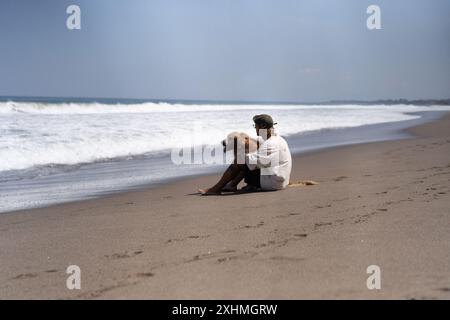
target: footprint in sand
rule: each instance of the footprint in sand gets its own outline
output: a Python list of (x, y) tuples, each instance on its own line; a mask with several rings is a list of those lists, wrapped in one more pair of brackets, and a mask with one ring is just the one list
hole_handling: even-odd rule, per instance
[(190, 262), (197, 261), (205, 259), (209, 259), (217, 257), (218, 255), (235, 253), (237, 251), (235, 250), (223, 250), (221, 251), (213, 252), (203, 253), (205, 254), (196, 255), (191, 259), (186, 261), (186, 262)]
[(54, 273), (59, 271), (55, 269), (50, 269), (52, 270), (47, 270), (44, 272), (49, 273)]
[(26, 273), (24, 274), (20, 274), (12, 278), (14, 280), (26, 279), (31, 278), (37, 277), (39, 275), (36, 273)]
[(292, 216), (300, 215), (301, 213), (296, 212), (292, 212), (287, 215)]
[(320, 223), (315, 223), (314, 226), (315, 229), (325, 226), (329, 226), (333, 224), (330, 222), (318, 222)]
[(300, 233), (302, 234), (294, 234), (295, 238), (296, 237), (304, 238), (308, 236), (308, 234), (304, 233)]
[(317, 209), (328, 208), (333, 206), (330, 204), (329, 204), (322, 206), (316, 205), (315, 208)]
[(301, 215), (301, 213), (295, 212), (291, 212), (291, 213), (280, 215), (274, 217), (279, 218), (287, 218), (295, 216)]
[(220, 263), (233, 260), (251, 258), (258, 254), (256, 252), (248, 251), (250, 252), (245, 252), (241, 254), (237, 254), (231, 255), (217, 259), (217, 262)]
[(248, 225), (240, 226), (239, 229), (245, 229), (258, 228), (264, 226), (264, 222), (262, 221), (261, 220), (258, 224), (254, 225)]
[(139, 255), (143, 253), (142, 249), (131, 253), (127, 252), (119, 253), (115, 253), (111, 255), (105, 255), (106, 258), (117, 259), (121, 259), (133, 257), (137, 255)]
[(149, 272), (146, 272), (142, 273), (138, 273), (137, 276), (140, 277), (153, 277), (154, 275), (154, 273)]
[(184, 238), (176, 238), (167, 240), (166, 243), (173, 243), (183, 241), (190, 239), (199, 239), (208, 238), (211, 236), (209, 235), (192, 235)]
[[(25, 279), (34, 278), (38, 276), (38, 273), (23, 273), (25, 274), (20, 274), (10, 279), (16, 280)], [(55, 273), (59, 271), (55, 269), (54, 269), (49, 269), (42, 272), (49, 273)]]
[(293, 257), (283, 256), (274, 256), (270, 258), (271, 260), (285, 262), (298, 262), (303, 261), (306, 259), (304, 258)]

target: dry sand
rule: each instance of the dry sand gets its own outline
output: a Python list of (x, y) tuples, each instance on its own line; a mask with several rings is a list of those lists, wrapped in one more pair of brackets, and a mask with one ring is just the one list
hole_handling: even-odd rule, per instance
[[(292, 180), (315, 180), (320, 185), (292, 188), (283, 191), (224, 196), (203, 197), (190, 194), (200, 187), (210, 186), (218, 176), (201, 177), (146, 190), (130, 192), (99, 199), (0, 215), (0, 298), (86, 298), (253, 299), (366, 298), (371, 299), (450, 298), (450, 117), (412, 129), (417, 138), (336, 148), (295, 157)], [(81, 290), (67, 290), (66, 285), (66, 267), (77, 264), (81, 269)], [(381, 269), (381, 290), (368, 290), (366, 285), (368, 265), (378, 265)]]

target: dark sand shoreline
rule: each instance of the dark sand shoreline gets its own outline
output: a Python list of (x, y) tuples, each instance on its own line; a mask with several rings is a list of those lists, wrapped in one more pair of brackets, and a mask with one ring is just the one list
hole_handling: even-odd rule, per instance
[[(130, 191), (100, 198), (42, 208), (0, 214), (0, 298), (34, 298), (67, 299), (74, 298), (257, 299), (364, 298), (375, 299), (450, 298), (450, 220), (448, 215), (450, 187), (450, 116), (409, 130), (416, 138), (337, 147), (295, 156), (292, 180), (306, 179), (318, 181), (318, 186), (291, 188), (278, 192), (212, 197), (190, 195), (198, 187), (211, 185), (218, 175), (192, 178), (146, 190)], [(374, 264), (380, 266), (382, 275), (382, 290), (368, 290), (366, 286), (366, 267)], [(82, 290), (66, 289), (66, 268), (74, 263), (82, 269)]]

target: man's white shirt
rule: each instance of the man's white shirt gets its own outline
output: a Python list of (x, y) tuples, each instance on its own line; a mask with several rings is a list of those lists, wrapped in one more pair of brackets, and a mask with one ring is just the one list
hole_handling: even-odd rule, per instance
[(292, 164), (292, 159), (287, 142), (280, 136), (274, 133), (268, 140), (260, 140), (260, 146), (257, 151), (246, 155), (246, 163), (250, 170), (254, 170), (257, 168), (261, 169), (261, 174), (260, 181), (262, 190), (277, 190), (286, 188), (289, 183)]

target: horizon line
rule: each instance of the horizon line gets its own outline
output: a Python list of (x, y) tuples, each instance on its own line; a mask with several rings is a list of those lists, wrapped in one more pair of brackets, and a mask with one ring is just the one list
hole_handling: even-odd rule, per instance
[(46, 102), (50, 103), (65, 102), (89, 102), (93, 103), (98, 102), (103, 103), (111, 102), (135, 102), (142, 103), (146, 102), (161, 103), (172, 103), (195, 104), (209, 103), (212, 104), (273, 104), (296, 105), (310, 105), (333, 104), (351, 103), (370, 104), (380, 104), (384, 102), (388, 102), (398, 104), (411, 104), (420, 102), (425, 103), (431, 103), (429, 102), (450, 104), (450, 98), (424, 98), (416, 99), (398, 98), (376, 99), (338, 99), (314, 101), (297, 101), (263, 100), (232, 100), (190, 99), (167, 99), (145, 98), (140, 98), (88, 97), (44, 96), (14, 96), (16, 95), (6, 96), (0, 95), (0, 101), (3, 102), (11, 101), (16, 102)]

